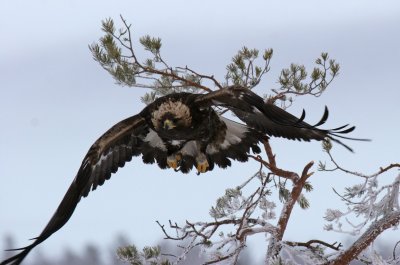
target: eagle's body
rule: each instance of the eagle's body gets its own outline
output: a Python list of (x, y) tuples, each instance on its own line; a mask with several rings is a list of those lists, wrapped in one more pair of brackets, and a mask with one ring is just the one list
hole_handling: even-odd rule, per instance
[[(148, 152), (142, 155), (144, 163), (152, 163), (155, 159), (160, 168), (172, 167), (186, 173), (195, 165), (199, 172), (204, 172), (212, 169), (215, 163), (221, 167), (226, 167), (230, 165), (230, 160), (226, 159), (228, 157), (241, 161), (247, 161), (247, 154), (250, 148), (259, 154), (260, 150), (257, 144), (262, 137), (260, 133), (247, 126), (227, 119), (218, 115), (216, 111), (210, 107), (202, 105), (199, 99), (199, 95), (187, 93), (180, 93), (163, 97), (158, 99), (152, 104), (147, 107), (139, 114), (149, 126), (149, 130), (144, 141), (151, 146), (154, 152)], [(224, 157), (219, 156), (221, 151), (224, 151)], [(237, 149), (235, 154), (234, 146)], [(171, 123), (175, 124), (170, 127)]]
[[(268, 136), (273, 136), (308, 141), (328, 138), (341, 144), (350, 149), (334, 137), (343, 137), (338, 134), (351, 132), (355, 127), (346, 128), (344, 126), (331, 130), (324, 130), (316, 127), (325, 122), (328, 116), (327, 109), (318, 125), (311, 126), (303, 121), (304, 115), (299, 119), (287, 112), (274, 105), (265, 103), (263, 99), (247, 89), (231, 87), (206, 94), (176, 93), (159, 98), (147, 106), (138, 114), (119, 122), (102, 135), (90, 148), (83, 161), (71, 185), (53, 216), (42, 232), (31, 245), (17, 250), (23, 250), (16, 255), (4, 261), (0, 265), (13, 264), (20, 264), (31, 249), (45, 240), (64, 225), (68, 221), (81, 198), (87, 196), (89, 192), (105, 182), (114, 173), (134, 156), (141, 155), (144, 163), (157, 163), (160, 168), (172, 168), (187, 174), (194, 166), (199, 174), (213, 169), (215, 165), (224, 168), (231, 165), (231, 159), (246, 162), (250, 153), (260, 153), (258, 143)], [(222, 107), (231, 110), (244, 124), (235, 122), (221, 116), (216, 112), (215, 107)]]

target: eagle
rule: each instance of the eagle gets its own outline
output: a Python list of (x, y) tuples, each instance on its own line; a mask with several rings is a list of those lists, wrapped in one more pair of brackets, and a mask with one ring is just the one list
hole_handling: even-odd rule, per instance
[[(141, 155), (144, 163), (149, 164), (156, 163), (162, 169), (170, 168), (186, 173), (195, 168), (198, 174), (213, 170), (215, 166), (225, 168), (231, 165), (231, 160), (246, 162), (251, 152), (257, 154), (261, 152), (259, 143), (271, 136), (304, 141), (329, 139), (340, 144), (352, 152), (350, 147), (341, 142), (338, 138), (357, 140), (361, 139), (350, 138), (342, 135), (352, 132), (356, 127), (347, 125), (332, 129), (322, 129), (318, 127), (325, 123), (328, 117), (328, 110), (326, 106), (322, 117), (316, 125), (310, 125), (304, 121), (305, 112), (298, 118), (275, 105), (268, 102), (247, 88), (233, 86), (203, 94), (187, 93), (174, 93), (158, 98), (153, 102), (145, 107), (140, 113), (117, 123), (96, 140), (85, 155), (76, 175), (53, 216), (38, 237), (32, 239), (33, 243), (25, 247), (11, 250), (20, 252), (0, 263), (0, 265), (19, 265), (33, 248), (44, 241), (66, 224), (72, 215), (81, 198), (88, 196), (89, 192), (102, 185), (114, 173), (133, 157)], [(242, 123), (231, 120), (221, 115), (220, 109), (230, 110)]]

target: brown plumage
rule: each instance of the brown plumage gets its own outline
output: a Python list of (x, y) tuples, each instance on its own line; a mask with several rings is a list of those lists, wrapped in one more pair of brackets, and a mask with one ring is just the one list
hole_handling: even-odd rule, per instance
[[(187, 174), (195, 166), (199, 174), (211, 170), (216, 166), (225, 168), (231, 165), (231, 159), (243, 162), (247, 161), (250, 152), (259, 153), (258, 143), (268, 136), (272, 136), (306, 141), (315, 140), (319, 141), (328, 138), (350, 149), (336, 138), (347, 138), (340, 135), (353, 131), (355, 127), (342, 126), (332, 130), (325, 130), (317, 127), (325, 123), (328, 117), (327, 108), (319, 123), (313, 126), (304, 121), (304, 115), (299, 119), (287, 112), (272, 104), (266, 104), (262, 98), (247, 89), (231, 87), (206, 94), (176, 93), (159, 98), (147, 106), (138, 114), (119, 122), (102, 135), (90, 148), (83, 161), (73, 181), (56, 211), (42, 232), (31, 245), (18, 249), (20, 253), (0, 263), (0, 265), (12, 264), (18, 265), (34, 247), (44, 241), (64, 225), (72, 215), (76, 206), (82, 197), (86, 197), (90, 192), (103, 184), (114, 173), (134, 156), (141, 155), (144, 163), (157, 163), (160, 168), (172, 168)], [(241, 124), (220, 116), (213, 108), (217, 106), (224, 107), (231, 111), (246, 124)]]

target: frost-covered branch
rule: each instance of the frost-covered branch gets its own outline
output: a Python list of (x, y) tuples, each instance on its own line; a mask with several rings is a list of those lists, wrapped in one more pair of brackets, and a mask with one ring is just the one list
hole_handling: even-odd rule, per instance
[[(377, 221), (372, 223), (370, 227), (346, 250), (344, 251), (337, 257), (328, 264), (330, 265), (338, 265), (349, 264), (353, 260), (364, 250), (384, 231), (390, 228), (398, 226), (400, 221), (400, 210), (396, 210), (386, 214), (381, 219)], [(388, 264), (399, 264), (400, 259), (395, 257), (395, 260), (390, 260)]]
[[(166, 239), (177, 240), (189, 240), (190, 243), (184, 247), (182, 255), (177, 258), (176, 263), (183, 259), (185, 255), (195, 247), (201, 247), (204, 252), (208, 253), (209, 258), (206, 264), (210, 264), (229, 260), (230, 264), (234, 264), (245, 245), (247, 237), (252, 235), (261, 233), (268, 235), (271, 240), (275, 240), (276, 246), (280, 246), (285, 231), (295, 203), (297, 202), (304, 208), (308, 207), (308, 203), (301, 192), (306, 185), (308, 190), (312, 190), (307, 180), (312, 174), (308, 171), (312, 167), (313, 162), (308, 163), (298, 178), (293, 180), (293, 189), (282, 198), (283, 203), (282, 212), (276, 225), (271, 224), (276, 216), (275, 210), (276, 206), (271, 197), (274, 189), (280, 194), (282, 189), (288, 190), (283, 183), (277, 185), (275, 178), (281, 178), (272, 172), (264, 173), (263, 169), (266, 163), (276, 165), (275, 155), (274, 159), (267, 162), (260, 158), (260, 168), (256, 173), (243, 183), (235, 188), (226, 190), (225, 195), (218, 199), (216, 205), (211, 208), (210, 214), (214, 221), (210, 222), (192, 222), (186, 221), (186, 225), (180, 226), (170, 221), (169, 228), (173, 230), (173, 233), (167, 231), (164, 225), (157, 222), (161, 228), (164, 234)], [(259, 185), (249, 194), (245, 196), (246, 188), (256, 180)], [(281, 248), (277, 247), (275, 252), (269, 252), (272, 259), (279, 254)], [(265, 142), (265, 148), (271, 148), (269, 143)], [(272, 154), (272, 149), (266, 151)], [(227, 228), (230, 232), (226, 233)]]
[(316, 249), (317, 248), (313, 246), (314, 244), (318, 245), (322, 245), (326, 247), (330, 248), (337, 251), (342, 247), (342, 244), (337, 242), (330, 244), (320, 240), (310, 240), (306, 242), (300, 242), (284, 241), (283, 243), (289, 246), (296, 247), (304, 247), (312, 249)]
[[(230, 260), (234, 265), (242, 250), (245, 246), (246, 238), (251, 235), (258, 233), (276, 234), (277, 228), (268, 222), (275, 217), (275, 204), (266, 198), (270, 192), (268, 185), (271, 181), (271, 176), (265, 173), (260, 169), (257, 173), (236, 188), (226, 190), (225, 195), (218, 199), (216, 205), (211, 208), (210, 214), (214, 221), (210, 222), (194, 222), (186, 221), (186, 225), (180, 226), (171, 222), (169, 228), (175, 231), (173, 235), (166, 231), (165, 227), (158, 222), (159, 225), (163, 231), (166, 239), (181, 240), (189, 240), (190, 243), (185, 246), (182, 255), (174, 262), (178, 263), (191, 250), (196, 247), (201, 247), (203, 251), (208, 253), (209, 259), (206, 264), (216, 263), (225, 260)], [(243, 195), (243, 190), (248, 184), (254, 180), (258, 180), (259, 185), (257, 189), (248, 196)], [(225, 234), (224, 230), (226, 226), (233, 227), (233, 231)], [(257, 210), (261, 212), (261, 216), (254, 216)]]
[[(400, 202), (399, 198), (400, 174), (397, 174), (393, 181), (385, 185), (379, 185), (382, 174), (390, 172), (392, 169), (399, 168), (400, 164), (395, 163), (385, 167), (381, 167), (378, 171), (370, 175), (345, 169), (334, 159), (329, 149), (325, 149), (334, 167), (333, 169), (327, 169), (326, 164), (320, 163), (320, 171), (340, 171), (353, 176), (361, 178), (361, 183), (345, 188), (345, 191), (341, 194), (335, 190), (335, 192), (348, 207), (344, 212), (338, 209), (328, 209), (324, 218), (329, 222), (325, 227), (325, 230), (349, 234), (353, 236), (361, 235), (348, 249), (343, 251), (339, 256), (332, 260), (330, 264), (347, 264), (354, 259), (364, 250), (384, 231), (392, 227), (397, 228), (400, 220)], [(395, 264), (400, 260), (395, 257), (391, 260), (387, 260), (388, 264)], [(385, 182), (389, 182), (386, 178)]]
[[(358, 235), (367, 224), (372, 221), (376, 221), (381, 217), (394, 211), (400, 210), (399, 196), (400, 174), (390, 184), (379, 186), (379, 177), (390, 169), (398, 167), (398, 164), (392, 164), (387, 167), (381, 169), (376, 173), (368, 175), (362, 173), (350, 171), (339, 166), (337, 162), (333, 158), (330, 152), (328, 151), (329, 156), (337, 169), (351, 175), (362, 178), (361, 183), (346, 188), (344, 194), (339, 194), (335, 189), (335, 191), (347, 206), (347, 210), (344, 212), (338, 209), (328, 209), (326, 213), (325, 218), (330, 224), (325, 225), (325, 229), (343, 233), (347, 233), (351, 235)], [(358, 217), (364, 217), (360, 222), (356, 223), (350, 220), (351, 216)], [(343, 219), (350, 229), (348, 230), (344, 230), (342, 221)], [(325, 171), (324, 167), (320, 168), (320, 170)]]

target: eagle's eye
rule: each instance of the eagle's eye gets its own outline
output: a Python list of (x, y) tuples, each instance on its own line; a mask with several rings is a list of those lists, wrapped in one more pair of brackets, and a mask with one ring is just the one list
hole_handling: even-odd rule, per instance
[(168, 130), (172, 129), (176, 127), (176, 125), (174, 121), (170, 119), (165, 119), (163, 124), (163, 128), (164, 130)]

